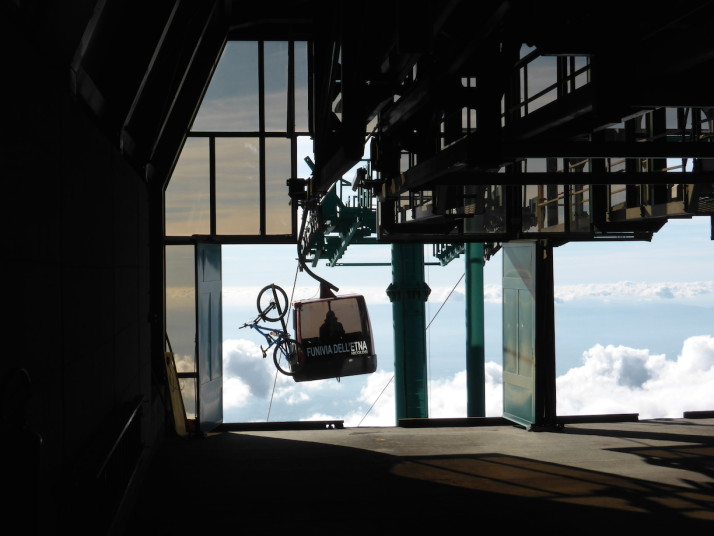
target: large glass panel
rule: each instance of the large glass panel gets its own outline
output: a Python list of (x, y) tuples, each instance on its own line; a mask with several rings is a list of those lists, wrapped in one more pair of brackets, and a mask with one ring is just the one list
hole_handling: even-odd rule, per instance
[[(575, 88), (577, 89), (583, 86), (589, 82), (589, 70), (586, 69), (576, 75), (575, 80)], [(588, 66), (588, 58), (581, 56), (576, 56), (574, 60), (575, 73)]]
[(209, 194), (210, 174), (208, 140), (203, 138), (188, 138), (184, 146), (177, 164), (165, 193), (165, 223), (167, 236), (189, 236), (195, 234), (208, 234), (210, 230), (210, 198)]
[[(195, 334), (196, 321), (195, 312), (195, 278), (194, 245), (188, 246), (168, 246), (165, 251), (166, 261), (166, 321), (167, 337), (173, 352), (178, 373), (196, 373)], [(192, 378), (183, 378), (179, 382), (186, 411), (188, 418), (195, 418), (196, 404), (196, 381)]]
[(220, 235), (255, 235), (260, 233), (260, 206), (259, 140), (255, 138), (218, 138), (215, 143), (216, 167), (216, 232)]
[(522, 201), (523, 205), (522, 216), (522, 230), (525, 232), (537, 232), (542, 226), (542, 216), (539, 215), (542, 213), (542, 198), (539, 196), (540, 190), (537, 185), (525, 185), (523, 188), (523, 194)]
[[(325, 326), (330, 326), (329, 322), (337, 322), (341, 324), (344, 336), (357, 335), (361, 336), (366, 329), (357, 298), (347, 298), (334, 300), (323, 300), (303, 303), (300, 318), (300, 332), (303, 341), (313, 338), (327, 339)], [(330, 311), (335, 314), (330, 315)]]
[(516, 374), (519, 371), (517, 365), (518, 361), (517, 351), (518, 353), (518, 333), (516, 329), (516, 324), (518, 321), (518, 290), (515, 289), (503, 288), (503, 331), (503, 371)]
[(503, 373), (504, 415), (519, 422), (533, 422), (533, 416), (535, 341), (535, 307), (533, 289), (535, 274), (534, 256), (537, 250), (534, 243), (504, 243), (503, 257)]
[(518, 375), (525, 377), (533, 377), (535, 354), (535, 316), (534, 312), (535, 306), (532, 293), (528, 290), (518, 290)]
[(292, 225), (290, 199), (288, 195), (287, 181), (291, 173), (291, 144), (289, 139), (283, 138), (269, 138), (265, 140), (266, 159), (266, 233), (271, 234), (291, 234)]
[[(297, 137), (297, 154), (293, 154), (293, 142), (288, 137), (290, 122), (288, 101), (289, 89), (289, 42), (272, 41), (262, 43), (263, 63), (264, 100), (260, 100), (259, 42), (231, 41), (227, 43), (191, 130), (214, 133), (215, 153), (215, 234), (222, 235), (292, 234), (293, 219), (286, 182), (296, 170), (292, 158), (297, 157), (297, 177), (307, 178), (311, 172), (303, 159), (312, 155), (312, 141), (306, 136)], [(167, 192), (167, 236), (186, 236), (211, 233), (211, 219), (209, 139), (202, 137), (189, 138)], [(306, 42), (294, 43), (295, 127), (297, 132), (308, 133), (308, 46)], [(261, 200), (261, 179), (265, 180), (265, 199)], [(261, 206), (265, 207), (265, 220), (261, 219)], [(261, 112), (264, 119), (262, 132), (260, 122)], [(266, 137), (267, 132), (281, 137)]]
[(569, 188), (570, 194), (570, 208), (571, 214), (570, 229), (575, 232), (580, 231), (590, 231), (590, 208), (589, 185), (574, 185)]
[(264, 47), (265, 91), (265, 130), (285, 132), (288, 130), (287, 125), (288, 51), (288, 42), (265, 42)]
[(626, 185), (622, 184), (614, 184), (609, 186), (610, 202), (610, 210), (618, 210), (626, 207), (626, 194), (627, 190)]
[(192, 127), (192, 131), (233, 131), (251, 132), (259, 130), (258, 42), (228, 41)]
[(564, 211), (565, 203), (564, 199), (565, 195), (565, 185), (542, 185), (545, 201), (543, 201), (543, 230), (564, 231), (565, 216)]
[(296, 42), (294, 45), (294, 60), (295, 100), (295, 129), (299, 132), (307, 132), (309, 128), (308, 116), (309, 112), (308, 107), (308, 68), (307, 64), (308, 58), (308, 50), (306, 42)]
[(312, 173), (312, 171), (305, 159), (306, 157), (314, 162), (313, 142), (311, 138), (307, 136), (297, 136), (297, 153), (296, 157), (297, 171), (297, 177), (302, 178), (308, 178)]
[(523, 283), (526, 286), (531, 287), (533, 284), (532, 264), (533, 264), (532, 256), (533, 254), (531, 248), (525, 247), (520, 247), (516, 248), (510, 248), (503, 257), (503, 278), (511, 278)]

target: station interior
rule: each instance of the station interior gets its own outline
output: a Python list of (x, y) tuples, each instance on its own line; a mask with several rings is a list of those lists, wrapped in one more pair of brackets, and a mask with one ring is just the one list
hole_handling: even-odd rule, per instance
[[(669, 428), (609, 414), (571, 421), (556, 413), (553, 256), (569, 242), (648, 242), (672, 220), (698, 218), (714, 224), (714, 95), (712, 91), (714, 2), (614, 2), (415, 0), (348, 1), (124, 0), (1, 0), (0, 17), (7, 125), (0, 150), (7, 234), (3, 257), (9, 278), (4, 338), (10, 345), (2, 360), (3, 440), (11, 499), (4, 520), (28, 533), (179, 534), (233, 528), (250, 533), (286, 529), (379, 533), (428, 528), (441, 531), (491, 520), (601, 532), (610, 524), (707, 528), (714, 521), (713, 412), (690, 413)], [(256, 245), (294, 245), (306, 273), (323, 264), (337, 267), (348, 250), (366, 244), (390, 244), (394, 278), (388, 292), (394, 308), (397, 404), (394, 429), (345, 430), (341, 422), (229, 423), (222, 418), (221, 247)], [(478, 308), (469, 341), (476, 341), (468, 417), (444, 421), (430, 419), (424, 404), (424, 245), (446, 263), (458, 258), (475, 260), (473, 278), (494, 255), (503, 255), (503, 417), (483, 416), (483, 352), (479, 357)], [(636, 456), (649, 470), (636, 473), (626, 461), (623, 438), (642, 441)], [(176, 288), (187, 289), (195, 307), (185, 319), (172, 301)], [(359, 366), (305, 374), (302, 379), (372, 372), (361, 360)], [(567, 459), (589, 449), (598, 453), (586, 463)], [(335, 295), (328, 282), (315, 276), (327, 299)], [(193, 358), (176, 367), (176, 354)], [(187, 320), (189, 330), (172, 328)]]

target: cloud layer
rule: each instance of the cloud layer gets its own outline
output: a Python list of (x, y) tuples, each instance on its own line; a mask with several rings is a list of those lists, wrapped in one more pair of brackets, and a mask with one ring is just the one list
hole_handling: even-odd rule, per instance
[[(692, 303), (702, 298), (710, 302), (714, 292), (714, 281), (674, 282), (648, 282), (621, 281), (612, 283), (599, 283), (568, 285), (556, 285), (554, 291), (556, 302), (569, 302), (577, 300), (592, 299), (604, 302), (626, 301), (631, 302), (649, 302), (659, 300), (686, 300)], [(223, 289), (225, 306), (238, 306), (253, 303), (261, 287), (227, 287)], [(363, 294), (368, 304), (386, 304), (390, 303), (384, 287), (359, 286), (351, 288), (346, 286), (340, 288), (340, 294)], [(429, 301), (433, 303), (442, 303), (447, 300), (464, 302), (465, 290), (463, 282), (456, 288), (437, 285), (432, 285)], [(484, 300), (489, 303), (501, 303), (501, 285), (487, 284), (484, 287)], [(314, 286), (295, 287), (294, 299), (305, 299), (317, 297), (318, 292)]]
[(682, 350), (675, 360), (669, 360), (663, 355), (653, 355), (647, 350), (610, 345), (606, 346), (597, 345), (584, 352), (584, 365), (572, 369), (557, 379), (558, 413), (565, 415), (599, 414), (604, 413), (639, 413), (640, 418), (682, 417), (683, 411), (714, 410), (714, 338), (708, 335), (691, 337), (684, 341)]
[[(686, 339), (678, 356), (672, 360), (661, 354), (651, 354), (649, 350), (609, 345), (596, 345), (584, 352), (582, 365), (557, 378), (557, 411), (559, 415), (588, 415), (618, 413), (638, 413), (641, 419), (680, 417), (684, 411), (714, 410), (714, 336), (702, 335)], [(372, 375), (343, 379), (342, 383), (330, 381), (309, 382), (298, 384), (279, 374), (273, 392), (274, 367), (263, 359), (257, 346), (253, 342), (237, 340), (224, 342), (224, 406), (226, 410), (240, 408), (252, 400), (272, 397), (273, 403), (291, 406), (295, 420), (343, 419), (346, 426), (394, 426), (395, 422), (393, 373), (380, 370)], [(429, 388), (429, 408), (431, 417), (466, 417), (466, 372), (462, 371), (449, 377), (432, 379)], [(502, 415), (502, 370), (498, 363), (486, 362), (486, 416)], [(356, 394), (350, 390), (349, 380), (359, 386)], [(340, 410), (333, 402), (336, 398), (343, 403)]]
[[(646, 282), (621, 281), (610, 283), (597, 283), (570, 285), (555, 285), (554, 294), (556, 302), (571, 302), (577, 300), (597, 300), (603, 302), (627, 301), (632, 302), (649, 302), (659, 300), (687, 300), (691, 302), (699, 298), (711, 298), (714, 293), (714, 281), (676, 282)], [(484, 298), (486, 302), (495, 303), (501, 303), (501, 285), (484, 285)], [(431, 294), (439, 301), (440, 295), (446, 297), (443, 289), (438, 289)], [(460, 294), (459, 299), (463, 300), (464, 288), (458, 288), (454, 294)]]

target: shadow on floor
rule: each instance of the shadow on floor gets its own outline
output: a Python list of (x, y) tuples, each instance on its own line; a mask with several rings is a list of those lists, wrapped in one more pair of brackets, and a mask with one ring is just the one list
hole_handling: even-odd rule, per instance
[(155, 458), (125, 534), (177, 535), (203, 533), (209, 530), (239, 530), (247, 534), (271, 534), (281, 530), (308, 530), (313, 534), (373, 534), (461, 530), (464, 522), (475, 528), (496, 522), (497, 526), (527, 523), (556, 533), (601, 534), (605, 531), (620, 533), (624, 528), (661, 534), (666, 526), (688, 531), (711, 530), (713, 521), (704, 519), (714, 511), (714, 490), (693, 490), (496, 453), (440, 456), (397, 456), (363, 449), (241, 433), (224, 433), (199, 439), (169, 439)]

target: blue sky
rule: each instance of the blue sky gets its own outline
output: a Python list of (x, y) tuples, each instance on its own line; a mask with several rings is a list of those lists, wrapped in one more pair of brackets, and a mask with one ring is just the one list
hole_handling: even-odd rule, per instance
[[(682, 411), (714, 409), (714, 250), (708, 217), (670, 222), (648, 243), (570, 243), (555, 249), (555, 259), (558, 414), (639, 413), (641, 418), (681, 416)], [(297, 264), (294, 246), (238, 246), (224, 248), (224, 402), (226, 422), (331, 418), (345, 420), (347, 425), (394, 425), (393, 384), (393, 351), (391, 308), (384, 291), (391, 281), (390, 267), (317, 267), (314, 271), (337, 285), (342, 293), (358, 292), (368, 297), (380, 366), (375, 374), (333, 380), (298, 383), (276, 373), (270, 359), (262, 359), (255, 334), (236, 326), (254, 317), (256, 292), (266, 283), (280, 284), (298, 300), (315, 296), (318, 286), (307, 274), (299, 272), (293, 292)], [(463, 282), (454, 289), (463, 272), (463, 260), (459, 258), (446, 267), (426, 266), (426, 279), (432, 291), (426, 308), (429, 321), (439, 312), (428, 331), (429, 408), (431, 417), (465, 417), (464, 337), (465, 333)], [(485, 267), (486, 327), (487, 416), (501, 414), (500, 299), (501, 262), (498, 253)], [(344, 262), (389, 262), (389, 245), (350, 247)]]

